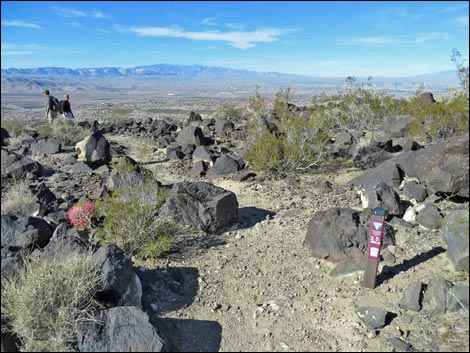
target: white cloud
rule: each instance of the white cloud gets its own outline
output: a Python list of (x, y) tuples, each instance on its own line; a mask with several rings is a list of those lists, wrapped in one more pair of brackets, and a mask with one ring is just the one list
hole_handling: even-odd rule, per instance
[(204, 18), (201, 22), (201, 24), (208, 25), (210, 26), (217, 25), (217, 22), (214, 21), (221, 15), (215, 15), (217, 16), (208, 17)]
[(99, 28), (96, 30), (103, 33), (107, 33), (107, 34), (111, 33), (111, 31), (104, 29)]
[(419, 43), (424, 42), (429, 40), (440, 39), (449, 40), (450, 38), (449, 34), (445, 33), (436, 32), (433, 32), (429, 33), (419, 34), (414, 40), (415, 43)]
[(53, 6), (52, 9), (58, 14), (63, 17), (70, 18), (95, 18), (97, 19), (108, 18), (109, 16), (100, 11), (96, 10), (86, 11), (82, 11), (74, 9), (56, 6)]
[(438, 32), (430, 32), (426, 33), (422, 33), (406, 35), (389, 36), (357, 37), (352, 38), (342, 41), (342, 44), (348, 45), (361, 44), (373, 44), (406, 43), (422, 43), (431, 40), (448, 40), (452, 37), (448, 33)]
[(25, 55), (35, 54), (36, 52), (42, 48), (42, 47), (36, 44), (22, 44), (6, 43), (2, 43), (1, 48), (1, 55), (4, 56)]
[(469, 17), (467, 14), (466, 16), (462, 16), (456, 17), (451, 20), (452, 24), (453, 24), (460, 27), (469, 27)]
[(390, 37), (384, 36), (380, 36), (376, 37), (371, 37), (353, 38), (349, 39), (349, 43), (354, 44), (380, 44), (398, 42), (397, 38)]
[(112, 27), (114, 31), (121, 33), (127, 32), (127, 28), (121, 25), (117, 24), (113, 24), (113, 26)]
[(449, 13), (454, 12), (465, 9), (468, 11), (468, 3), (461, 3), (463, 4), (452, 6), (450, 6), (442, 9), (439, 13)]
[(4, 51), (1, 51), (1, 56), (5, 56), (20, 55), (28, 55), (33, 54), (36, 52), (28, 51), (13, 51), (8, 50)]
[(278, 40), (280, 36), (293, 31), (293, 29), (287, 29), (265, 28), (249, 32), (237, 31), (228, 32), (210, 31), (197, 32), (195, 31), (187, 31), (175, 28), (159, 27), (134, 27), (129, 30), (138, 34), (136, 35), (143, 36), (168, 37), (192, 39), (193, 40), (224, 41), (228, 42), (233, 46), (237, 48), (244, 49), (255, 47), (257, 43), (261, 43), (274, 42)]
[(7, 20), (3, 21), (2, 19), (1, 24), (1, 26), (21, 27), (27, 28), (38, 29), (42, 29), (42, 27), (38, 25), (33, 23), (27, 22), (20, 20)]

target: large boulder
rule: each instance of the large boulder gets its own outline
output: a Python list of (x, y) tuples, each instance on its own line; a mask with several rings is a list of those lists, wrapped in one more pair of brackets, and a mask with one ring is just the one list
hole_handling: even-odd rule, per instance
[(26, 174), (30, 172), (37, 176), (39, 176), (42, 170), (42, 166), (37, 162), (29, 158), (2, 148), (1, 151), (1, 178), (12, 178), (16, 180), (25, 178)]
[(82, 352), (161, 352), (163, 348), (163, 340), (149, 321), (149, 317), (141, 308), (134, 306), (120, 306), (101, 311), (97, 316), (96, 320), (85, 323), (80, 327), (78, 334), (78, 349)]
[(51, 155), (57, 153), (61, 151), (61, 145), (56, 139), (52, 138), (42, 138), (44, 139), (39, 139), (35, 142), (32, 143), (29, 147), (31, 154), (33, 155), (42, 157)]
[(189, 122), (202, 122), (202, 118), (201, 115), (192, 111), (191, 110), (189, 118)]
[(453, 264), (456, 271), (469, 271), (469, 215), (467, 210), (456, 210), (448, 213), (443, 221), (443, 227), (441, 228), (443, 239), (447, 245), (447, 255)]
[(51, 261), (58, 259), (69, 258), (81, 254), (86, 254), (91, 248), (87, 240), (81, 237), (77, 229), (66, 223), (61, 223), (56, 228), (48, 244), (42, 249), (41, 258)]
[(217, 136), (223, 138), (233, 130), (234, 126), (232, 122), (230, 120), (226, 119), (217, 119), (215, 125), (215, 129)]
[(186, 182), (184, 183), (175, 184), (161, 211), (162, 213), (170, 216), (176, 220), (182, 223), (207, 232), (213, 233), (221, 231), (224, 227), (232, 223), (238, 222), (238, 202), (235, 194), (232, 192), (205, 182)]
[(376, 185), (369, 185), (364, 188), (360, 190), (362, 204), (363, 208), (372, 208), (380, 207), (386, 209), (389, 215), (403, 216), (406, 208), (400, 199), (397, 193), (394, 189), (383, 182)]
[(469, 196), (469, 134), (452, 138), (446, 141), (415, 151), (411, 151), (403, 154), (393, 159), (393, 163), (409, 177), (416, 177), (422, 182), (431, 193), (446, 193), (468, 198)]
[[(370, 217), (370, 211), (362, 214), (354, 209), (346, 208), (332, 208), (315, 213), (308, 225), (307, 233), (303, 243), (314, 257), (325, 259), (332, 262), (341, 262), (364, 257), (367, 250), (369, 230), (368, 222)], [(393, 229), (386, 224), (383, 236), (382, 247), (393, 244)]]
[(238, 172), (240, 169), (239, 163), (227, 155), (225, 154), (224, 154), (218, 158), (212, 167), (208, 172), (208, 176), (214, 175), (215, 176), (224, 175)]
[(385, 119), (382, 125), (385, 132), (389, 133), (391, 137), (396, 138), (401, 138), (406, 137), (409, 130), (409, 124), (416, 120), (415, 116), (408, 115), (399, 116), (391, 117)]
[(78, 155), (78, 161), (82, 161), (94, 166), (98, 166), (109, 163), (111, 161), (110, 144), (102, 134), (98, 131), (86, 137), (76, 145), (75, 150)]
[(131, 259), (127, 253), (114, 244), (109, 244), (100, 248), (91, 256), (94, 264), (101, 274), (102, 278), (96, 297), (105, 307), (122, 306), (142, 306), (141, 300), (142, 296), (142, 287), (139, 278), (135, 273)]
[(7, 141), (6, 140), (11, 137), (10, 136), (7, 130), (2, 127), (0, 129), (1, 135), (0, 133), (1, 141), (1, 145), (2, 147), (7, 145)]
[(206, 140), (202, 131), (201, 128), (193, 125), (189, 125), (180, 131), (180, 132), (176, 138), (176, 142), (180, 145), (188, 144), (192, 144), (197, 146), (204, 145), (206, 141)]
[(49, 224), (43, 219), (35, 217), (19, 217), (12, 215), (1, 215), (1, 247), (14, 246), (31, 249), (38, 247), (42, 248), (48, 243), (53, 233), (53, 231)]
[(348, 185), (353, 186), (365, 186), (370, 185), (374, 186), (379, 184), (383, 182), (388, 186), (398, 188), (401, 183), (401, 177), (399, 171), (393, 162), (388, 160), (374, 168), (365, 171), (360, 175), (349, 182)]

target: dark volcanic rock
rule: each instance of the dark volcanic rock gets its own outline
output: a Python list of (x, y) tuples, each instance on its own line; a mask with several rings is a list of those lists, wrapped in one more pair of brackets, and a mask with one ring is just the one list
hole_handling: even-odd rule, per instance
[(468, 313), (469, 311), (469, 285), (456, 285), (449, 290), (448, 297), (447, 305), (448, 311), (455, 312), (453, 311), (458, 311), (462, 310)]
[(176, 142), (180, 145), (189, 144), (193, 144), (197, 146), (204, 145), (206, 141), (206, 140), (202, 131), (201, 128), (197, 127), (198, 126), (189, 125), (180, 131), (180, 132), (176, 138)]
[(177, 160), (183, 159), (185, 155), (182, 151), (181, 148), (181, 146), (177, 145), (179, 146), (168, 146), (166, 149), (166, 155), (168, 159), (172, 159)]
[(98, 301), (107, 307), (120, 306), (137, 306), (141, 307), (142, 287), (139, 279), (134, 271), (132, 262), (128, 254), (114, 244), (109, 244), (98, 249), (92, 256), (93, 262), (102, 275), (102, 279), (96, 297)]
[(1, 247), (12, 246), (16, 246), (26, 248), (44, 247), (48, 243), (53, 231), (48, 223), (44, 219), (33, 217), (17, 217), (13, 215), (1, 215)]
[(101, 311), (97, 316), (95, 321), (90, 321), (82, 325), (79, 330), (78, 337), (78, 350), (84, 352), (161, 352), (163, 348), (163, 342), (158, 333), (149, 321), (149, 316), (138, 307), (134, 306), (120, 306)]
[(407, 115), (401, 116), (391, 117), (387, 119), (383, 122), (383, 130), (389, 133), (391, 137), (396, 138), (401, 138), (405, 137), (408, 132), (409, 128), (409, 124), (416, 120), (415, 116)]
[(238, 222), (238, 202), (234, 193), (208, 183), (202, 182), (196, 182), (190, 183), (187, 182), (175, 184), (163, 207), (161, 212), (174, 218), (178, 221), (182, 223), (204, 231), (213, 233), (221, 231), (224, 227), (232, 223)]
[(421, 310), (423, 295), (423, 283), (418, 281), (413, 282), (404, 290), (402, 299), (399, 305), (401, 308), (414, 311), (418, 311)]
[(379, 308), (369, 307), (355, 307), (355, 311), (357, 315), (366, 326), (369, 330), (375, 330), (384, 327), (386, 324), (387, 317), (390, 313), (387, 311)]
[(372, 209), (378, 207), (385, 208), (389, 215), (393, 215), (402, 216), (404, 213), (406, 208), (400, 199), (398, 195), (394, 189), (383, 182), (382, 182), (374, 186), (372, 185), (365, 186), (361, 191), (361, 197), (363, 204), (363, 208), (370, 208)]
[(448, 213), (443, 221), (443, 226), (441, 229), (443, 239), (447, 245), (447, 255), (453, 264), (456, 271), (469, 271), (469, 215), (467, 210), (456, 210)]
[(222, 156), (218, 158), (210, 170), (209, 169), (208, 175), (224, 175), (238, 172), (240, 168), (238, 163), (233, 159), (224, 153)]
[(7, 145), (6, 139), (10, 138), (10, 136), (7, 130), (2, 127), (0, 128), (1, 134), (1, 145), (2, 147)]
[(33, 143), (29, 146), (30, 152), (34, 155), (43, 157), (44, 156), (48, 156), (57, 153), (61, 151), (61, 145), (56, 139), (50, 138), (43, 138), (45, 139), (40, 139)]
[(363, 147), (358, 150), (354, 157), (353, 161), (355, 165), (359, 168), (364, 170), (368, 169), (373, 168), (379, 165), (383, 162), (391, 158), (392, 154), (386, 151), (385, 149), (377, 147), (367, 148)]
[(213, 157), (213, 154), (204, 146), (198, 146), (194, 151), (192, 155), (192, 158), (195, 160), (202, 160), (208, 162), (212, 161)]
[[(322, 211), (316, 212), (309, 223), (306, 236), (303, 244), (307, 247), (313, 256), (333, 262), (349, 261), (351, 259), (362, 258), (367, 250), (369, 229), (368, 226), (368, 218), (370, 210), (365, 211), (362, 215), (357, 211), (349, 208), (332, 208)], [(382, 247), (393, 244), (393, 231), (391, 227), (387, 227), (384, 232)]]
[(202, 118), (201, 115), (192, 111), (191, 110), (189, 118), (189, 122), (202, 122)]
[(393, 159), (393, 163), (404, 172), (407, 177), (417, 177), (426, 187), (432, 193), (446, 193), (469, 198), (469, 134), (464, 136), (455, 137), (448, 140), (417, 151), (413, 151), (405, 153)]
[(389, 160), (372, 169), (367, 170), (360, 175), (349, 182), (348, 185), (357, 185), (355, 186), (363, 185), (361, 186), (371, 185), (375, 186), (383, 182), (389, 186), (393, 187), (398, 188), (401, 182), (401, 179), (399, 171), (393, 162)]
[(205, 174), (207, 170), (207, 166), (204, 161), (200, 160), (200, 161), (195, 162), (190, 173), (191, 176), (194, 177), (199, 177), (205, 175)]
[(414, 199), (418, 202), (420, 202), (424, 201), (427, 196), (427, 192), (425, 187), (421, 184), (419, 184), (415, 181), (411, 181), (411, 182), (406, 183), (402, 191), (402, 194), (406, 196), (409, 200)]
[(217, 119), (215, 125), (215, 130), (218, 137), (224, 137), (232, 131), (234, 126), (232, 122), (226, 119)]
[(54, 259), (69, 258), (79, 254), (84, 254), (91, 249), (90, 244), (80, 236), (76, 228), (71, 227), (68, 223), (62, 223), (57, 226), (49, 243), (42, 250), (41, 258), (44, 258), (52, 262)]
[(419, 97), (421, 101), (422, 102), (426, 104), (436, 103), (436, 100), (434, 98), (432, 93), (430, 92), (422, 92)]
[(416, 217), (416, 221), (423, 227), (427, 229), (432, 230), (441, 228), (443, 216), (441, 215), (440, 211), (435, 204), (431, 203), (424, 203), (422, 208), (420, 208), (418, 213)]
[(13, 178), (17, 180), (25, 178), (26, 174), (30, 172), (37, 176), (41, 175), (42, 168), (41, 164), (27, 157), (14, 153), (2, 148), (1, 151), (1, 178)]

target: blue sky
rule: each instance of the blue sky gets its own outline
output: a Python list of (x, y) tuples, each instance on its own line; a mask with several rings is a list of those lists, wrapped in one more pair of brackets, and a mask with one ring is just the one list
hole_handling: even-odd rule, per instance
[(63, 1), (43, 2), (1, 1), (1, 68), (26, 68), (51, 66), (77, 68), (114, 66), (123, 67), (158, 64), (195, 64), (261, 71), (270, 71), (317, 76), (405, 76), (455, 69), (450, 59), (452, 48), (456, 46), (468, 64), (469, 42), (469, 7), (467, 1), (445, 2), (232, 2), (141, 2), (93, 1), (83, 2)]

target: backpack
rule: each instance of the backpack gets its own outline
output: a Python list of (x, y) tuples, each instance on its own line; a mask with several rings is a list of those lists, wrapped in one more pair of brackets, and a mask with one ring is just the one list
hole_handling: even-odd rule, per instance
[(52, 106), (52, 111), (59, 112), (60, 108), (60, 103), (58, 99), (56, 97), (52, 96), (51, 95), (52, 103), (53, 103)]

